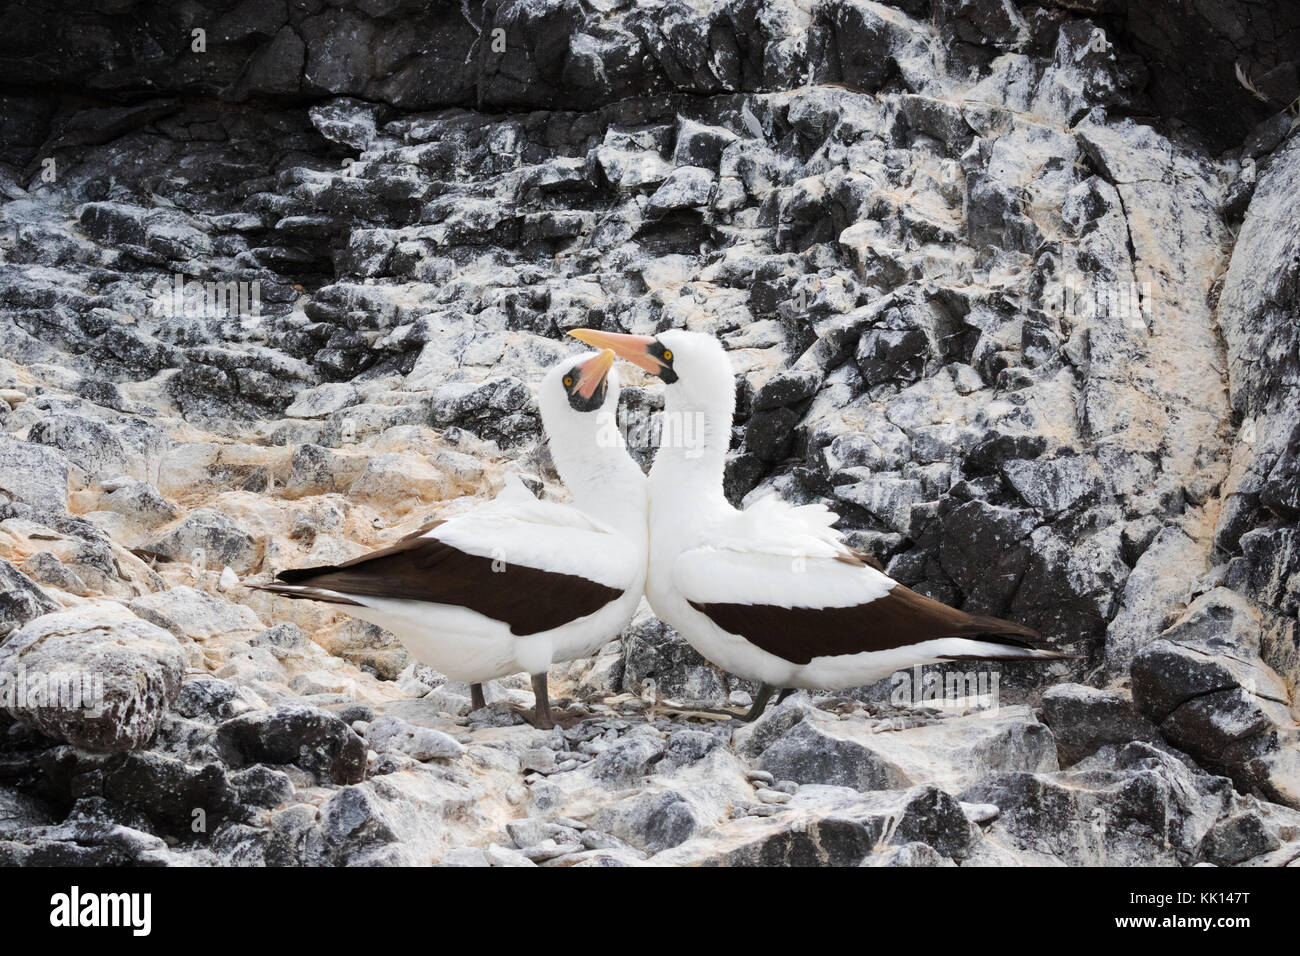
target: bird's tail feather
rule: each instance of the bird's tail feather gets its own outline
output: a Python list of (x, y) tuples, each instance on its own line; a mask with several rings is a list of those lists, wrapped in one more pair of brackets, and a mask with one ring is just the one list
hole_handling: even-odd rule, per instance
[(1030, 627), (987, 615), (968, 615), (969, 619), (959, 635), (987, 645), (987, 654), (972, 655), (968, 657), (955, 657), (949, 659), (1025, 659), (1048, 660), (1081, 659), (1083, 655), (1052, 649), (1044, 646), (1041, 633)]
[(357, 606), (363, 606), (361, 603), (339, 592), (305, 585), (275, 583), (263, 584), (265, 585), (249, 584), (245, 586), (253, 589), (266, 591), (284, 597), (295, 599), (307, 599), (330, 603)]
[(979, 640), (973, 643), (984, 644), (984, 648), (968, 653), (943, 654), (942, 660), (949, 661), (1039, 660), (1037, 661), (1083, 659), (1083, 655), (1074, 653), (1047, 649), (1001, 644)]

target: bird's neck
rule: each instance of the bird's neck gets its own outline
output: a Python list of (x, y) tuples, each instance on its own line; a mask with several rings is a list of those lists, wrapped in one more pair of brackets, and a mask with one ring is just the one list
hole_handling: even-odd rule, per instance
[(645, 476), (630, 456), (620, 436), (605, 435), (595, 447), (588, 446), (579, 452), (562, 450), (552, 445), (552, 456), (562, 482), (572, 495), (573, 503), (585, 513), (621, 532), (636, 536), (646, 534)]
[(666, 398), (659, 446), (650, 475), (651, 485), (660, 486), (690, 487), (694, 499), (701, 501), (724, 501), (723, 482), (727, 452), (730, 446), (732, 421), (734, 416), (734, 391), (710, 401), (700, 401), (679, 397), (670, 391)]

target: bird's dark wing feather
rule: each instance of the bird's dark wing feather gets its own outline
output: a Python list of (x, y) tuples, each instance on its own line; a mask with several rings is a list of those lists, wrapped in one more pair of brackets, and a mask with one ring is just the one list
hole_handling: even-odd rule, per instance
[(984, 642), (1034, 648), (1040, 636), (1034, 629), (992, 617), (973, 615), (947, 606), (898, 584), (880, 598), (855, 606), (810, 608), (754, 604), (689, 602), (723, 630), (743, 637), (758, 647), (795, 664), (807, 664), (812, 658), (889, 650), (943, 637), (977, 637)]
[[(461, 606), (507, 624), (513, 633), (521, 636), (549, 630), (593, 613), (621, 595), (621, 591), (578, 575), (544, 570), (471, 554), (418, 532), (392, 546), (337, 565), (281, 571), (276, 582), (263, 588), (284, 596), (320, 599), (319, 591), (328, 590), (356, 597), (383, 597)], [(317, 593), (296, 593), (291, 588), (315, 589)]]

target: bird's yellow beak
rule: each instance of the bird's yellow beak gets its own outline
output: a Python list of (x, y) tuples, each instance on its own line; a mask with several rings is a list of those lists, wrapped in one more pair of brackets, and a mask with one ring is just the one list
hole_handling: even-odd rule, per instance
[(595, 393), (607, 376), (615, 361), (616, 355), (612, 349), (605, 348), (595, 356), (581, 363), (578, 380), (575, 390), (583, 399), (590, 399)]
[(619, 357), (631, 362), (652, 374), (658, 375), (665, 365), (660, 360), (649, 352), (649, 348), (655, 340), (650, 336), (645, 336), (606, 332), (584, 328), (571, 330), (568, 334), (593, 347), (611, 350)]

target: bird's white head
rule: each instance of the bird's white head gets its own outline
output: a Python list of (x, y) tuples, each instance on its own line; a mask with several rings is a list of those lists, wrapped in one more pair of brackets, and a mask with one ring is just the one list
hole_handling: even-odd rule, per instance
[(618, 355), (660, 378), (666, 385), (665, 400), (668, 410), (704, 412), (717, 417), (729, 429), (734, 411), (735, 393), (734, 374), (727, 353), (717, 339), (707, 334), (676, 329), (664, 331), (655, 336), (630, 335), (579, 328), (569, 333), (594, 347), (611, 349)]
[(601, 429), (615, 428), (619, 391), (617, 372), (613, 367), (615, 355), (611, 349), (566, 357), (549, 370), (538, 386), (537, 399), (544, 429), (562, 479), (569, 483), (564, 472), (571, 459), (578, 454), (585, 457), (607, 441)]
[(604, 350), (567, 357), (550, 369), (537, 387), (537, 399), (553, 462), (562, 481), (580, 505), (590, 506), (594, 500), (625, 492), (624, 484), (642, 482), (641, 472), (628, 454), (616, 417), (619, 398), (619, 386), (613, 350)]
[(544, 425), (550, 434), (551, 424), (559, 426), (567, 420), (589, 426), (592, 422), (578, 417), (595, 415), (604, 410), (616, 408), (619, 391), (617, 372), (614, 368), (615, 354), (610, 348), (599, 351), (565, 357), (548, 370), (538, 387), (538, 401)]

